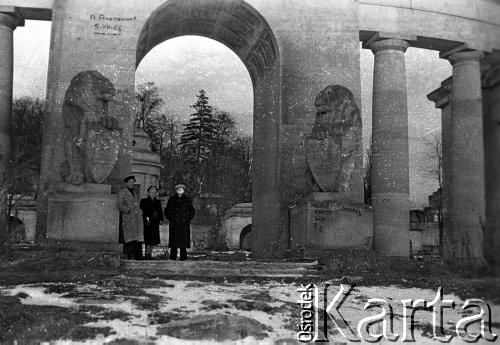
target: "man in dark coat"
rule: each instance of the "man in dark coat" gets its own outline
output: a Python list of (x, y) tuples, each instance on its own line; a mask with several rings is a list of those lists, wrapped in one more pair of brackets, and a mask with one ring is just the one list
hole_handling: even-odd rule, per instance
[(163, 217), (161, 202), (157, 197), (158, 190), (156, 186), (150, 186), (147, 190), (148, 194), (148, 198), (141, 199), (140, 206), (142, 213), (144, 228), (145, 257), (146, 260), (152, 260), (152, 254), (153, 246), (160, 243), (159, 225), (164, 218)]
[(187, 253), (186, 248), (190, 248), (190, 222), (193, 218), (195, 214), (195, 210), (191, 198), (184, 194), (185, 186), (183, 183), (177, 183), (175, 186), (176, 193), (170, 197), (164, 212), (165, 216), (169, 221), (169, 234), (170, 260), (177, 260), (177, 248), (180, 248), (180, 260), (187, 260)]

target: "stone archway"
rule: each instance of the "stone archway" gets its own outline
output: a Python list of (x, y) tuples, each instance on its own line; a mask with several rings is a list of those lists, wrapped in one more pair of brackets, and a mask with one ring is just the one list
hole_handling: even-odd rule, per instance
[(253, 248), (255, 257), (272, 257), (274, 252), (272, 246), (276, 241), (279, 231), (280, 208), (279, 197), (279, 138), (281, 119), (281, 84), (279, 51), (277, 41), (268, 23), (256, 10), (244, 1), (213, 0), (209, 2), (201, 0), (169, 0), (154, 11), (144, 25), (138, 39), (136, 57), (136, 68), (148, 52), (157, 45), (169, 39), (185, 35), (195, 35), (207, 37), (218, 41), (234, 51), (247, 68), (252, 81), (254, 94), (253, 169)]
[(249, 224), (242, 229), (240, 235), (240, 250), (251, 250), (252, 248), (252, 224)]

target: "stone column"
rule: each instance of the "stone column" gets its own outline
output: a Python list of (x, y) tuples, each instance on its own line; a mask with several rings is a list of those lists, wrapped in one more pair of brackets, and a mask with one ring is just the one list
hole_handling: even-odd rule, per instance
[(374, 248), (382, 254), (390, 256), (409, 256), (409, 162), (408, 137), (407, 91), (404, 53), (409, 46), (409, 42), (399, 39), (386, 39), (370, 43), (368, 47), (374, 54), (373, 104), (372, 117), (372, 190)]
[(486, 259), (493, 265), (500, 266), (500, 257), (498, 254), (500, 251), (500, 153), (500, 64), (498, 63), (494, 66), (490, 67), (486, 72), (483, 81), (484, 138), (485, 156), (485, 185), (486, 211), (486, 228), (484, 234), (484, 254)]
[(484, 171), (484, 156), (481, 81), (479, 61), (483, 54), (477, 51), (463, 51), (450, 54), (448, 58), (453, 67), (451, 105), (452, 120), (451, 125), (451, 178), (450, 195), (451, 203), (449, 213), (453, 225), (445, 238), (446, 242), (443, 245), (443, 254), (446, 261), (456, 264), (482, 264), (484, 260), (482, 248), (483, 244), (483, 229), (485, 221), (485, 194)]
[(11, 14), (0, 12), (0, 152), (4, 158), (10, 154), (10, 130), (9, 125), (12, 108), (13, 76), (13, 30), (19, 25), (23, 25), (23, 20), (14, 14)]
[(441, 218), (443, 225), (442, 230), (442, 234), (440, 234), (440, 244), (443, 244), (443, 237), (446, 237), (452, 227), (449, 211), (451, 207), (450, 191), (451, 181), (451, 129), (451, 123), (452, 119), (451, 112), (451, 96), (452, 78), (450, 77), (441, 83), (441, 87), (427, 95), (427, 98), (435, 103), (436, 108), (441, 109), (441, 128), (442, 126), (441, 135), (442, 155), (441, 159), (442, 179), (441, 183), (442, 187), (441, 196)]

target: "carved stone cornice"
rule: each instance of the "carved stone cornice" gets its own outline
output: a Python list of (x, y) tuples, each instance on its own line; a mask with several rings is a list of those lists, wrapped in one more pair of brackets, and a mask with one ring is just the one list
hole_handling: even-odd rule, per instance
[(449, 77), (441, 83), (441, 87), (433, 91), (426, 96), (431, 101), (435, 103), (435, 108), (445, 108), (449, 104), (451, 100), (452, 82), (452, 77)]

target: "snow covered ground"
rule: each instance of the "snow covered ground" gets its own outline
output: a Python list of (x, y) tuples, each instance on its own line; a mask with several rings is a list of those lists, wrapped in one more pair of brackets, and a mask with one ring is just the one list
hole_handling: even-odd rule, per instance
[[(101, 335), (94, 339), (78, 342), (67, 339), (53, 340), (50, 344), (63, 344), (72, 343), (85, 344), (122, 343), (126, 340), (135, 340), (142, 343), (147, 341), (160, 344), (214, 344), (297, 343), (297, 325), (300, 321), (299, 285), (282, 282), (227, 282), (219, 283), (193, 280), (131, 279), (122, 276), (120, 280), (101, 284), (86, 284), (72, 283), (60, 289), (65, 292), (55, 292), (62, 284), (41, 284), (23, 285), (0, 289), (0, 295), (19, 296), (24, 305), (45, 305), (77, 309), (83, 306), (95, 306), (116, 312), (123, 317), (105, 317), (83, 325), (91, 327), (109, 327), (113, 330), (107, 336)], [(382, 298), (392, 306), (394, 317), (394, 332), (401, 335), (404, 328), (403, 306), (402, 299), (424, 299), (429, 303), (435, 299), (437, 291), (423, 289), (380, 286), (365, 287), (360, 286), (354, 288), (340, 309), (349, 326), (356, 332), (356, 327), (361, 319), (380, 313), (381, 307), (365, 311), (364, 307), (369, 298)], [(432, 311), (419, 311), (415, 312), (415, 340), (417, 344), (434, 344), (441, 343), (432, 336)], [(461, 310), (464, 301), (454, 295), (448, 295), (444, 290), (444, 298), (455, 301), (455, 310), (444, 309), (445, 328), (454, 332), (458, 319), (477, 313)], [(493, 333), (500, 334), (500, 305), (491, 305)], [(330, 320), (329, 325), (329, 341), (334, 342), (349, 343)], [(326, 282), (317, 285), (321, 291), (325, 283), (331, 283), (327, 300), (332, 301), (340, 287), (339, 282)], [(465, 343), (456, 336), (450, 344)], [(381, 330), (381, 326), (373, 326), (370, 332), (375, 333)], [(343, 332), (347, 330), (342, 322), (336, 319)], [(481, 339), (479, 343), (491, 343)]]

